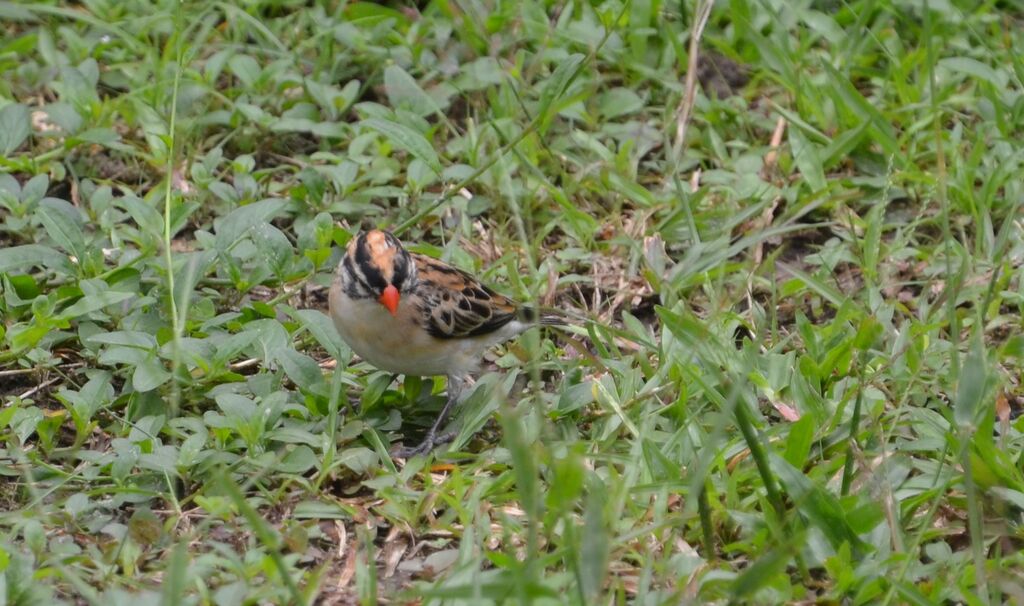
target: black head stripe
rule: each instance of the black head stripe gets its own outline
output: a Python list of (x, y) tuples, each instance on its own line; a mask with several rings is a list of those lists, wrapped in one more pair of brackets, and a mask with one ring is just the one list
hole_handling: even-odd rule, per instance
[(400, 291), (402, 290), (407, 277), (407, 265), (401, 256), (396, 256), (395, 260), (393, 276), (392, 277), (392, 282)]
[(389, 283), (384, 278), (379, 268), (373, 263), (365, 233), (360, 233), (357, 239), (355, 247), (355, 272), (370, 289), (379, 292), (383, 291)]
[(340, 271), (341, 271), (342, 284), (346, 294), (353, 298), (371, 298), (372, 294), (369, 286), (362, 275), (357, 268), (351, 257), (347, 256), (343, 259)]
[(399, 253), (395, 256), (392, 283), (402, 292), (407, 292), (411, 290), (415, 287), (416, 277), (415, 275), (416, 271), (411, 256), (403, 249), (399, 249)]
[(360, 232), (357, 237), (354, 249), (356, 261), (360, 267), (371, 265), (372, 260), (369, 249), (365, 232)]

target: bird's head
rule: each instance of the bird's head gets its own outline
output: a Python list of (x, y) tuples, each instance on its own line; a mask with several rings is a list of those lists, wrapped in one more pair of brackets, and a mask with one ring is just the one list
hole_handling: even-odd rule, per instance
[(354, 238), (350, 242), (340, 268), (342, 287), (348, 296), (354, 299), (374, 299), (386, 308), (392, 315), (396, 315), (401, 297), (413, 289), (416, 282), (416, 268), (412, 258), (395, 236), (383, 230), (372, 230), (365, 232), (361, 232)]

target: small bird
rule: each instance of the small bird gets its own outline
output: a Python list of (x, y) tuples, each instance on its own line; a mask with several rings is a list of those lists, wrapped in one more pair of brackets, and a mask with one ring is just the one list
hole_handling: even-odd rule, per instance
[(381, 370), (413, 376), (446, 376), (448, 381), (446, 404), (420, 444), (412, 448), (400, 448), (393, 453), (401, 459), (424, 453), (455, 438), (453, 433), (437, 434), (472, 377), (487, 349), (518, 335), (537, 324), (558, 325), (563, 322), (556, 316), (538, 314), (493, 291), (468, 273), (433, 258), (408, 252), (394, 235), (381, 229), (360, 233), (350, 241), (329, 293), (329, 312), (336, 329), (356, 354)]

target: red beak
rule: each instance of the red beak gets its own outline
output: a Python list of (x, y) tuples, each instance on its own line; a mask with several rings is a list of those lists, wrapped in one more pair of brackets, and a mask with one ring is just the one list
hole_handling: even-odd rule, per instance
[(398, 289), (393, 285), (389, 284), (384, 290), (379, 298), (379, 302), (390, 312), (392, 316), (397, 316), (397, 309), (399, 304), (400, 296)]

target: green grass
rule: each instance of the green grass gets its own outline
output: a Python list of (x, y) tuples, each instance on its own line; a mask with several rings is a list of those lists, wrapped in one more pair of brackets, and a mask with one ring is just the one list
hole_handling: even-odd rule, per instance
[[(733, 1), (716, 4), (702, 30), (697, 3), (440, 0), (420, 6), (254, 0), (245, 4), (95, 1), (0, 5), (0, 604), (703, 603), (986, 604), (1024, 602), (1022, 424), (1023, 335), (1024, 9), (1017, 2)], [(445, 400), (442, 380), (395, 379), (353, 359), (321, 310), (342, 247), (357, 229), (392, 228), (413, 248), (473, 271), (504, 293), (588, 318), (566, 331), (533, 331), (493, 353), (476, 390), (458, 411), (459, 435), (452, 447), (398, 466), (386, 454), (393, 443), (417, 441)]]

